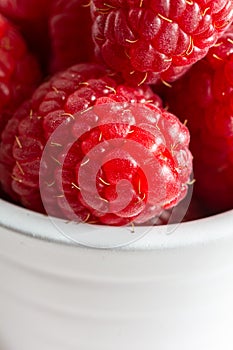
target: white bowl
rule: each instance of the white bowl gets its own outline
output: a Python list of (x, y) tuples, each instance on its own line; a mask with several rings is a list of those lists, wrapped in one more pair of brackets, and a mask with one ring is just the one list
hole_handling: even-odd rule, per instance
[[(47, 217), (21, 208), (0, 200), (0, 350), (7, 350), (172, 350), (233, 350), (233, 344), (233, 211), (207, 218), (170, 227), (151, 227), (146, 234), (141, 234), (129, 244), (113, 249), (95, 249), (76, 244), (56, 228), (59, 221), (51, 220)], [(77, 231), (85, 237), (87, 225), (77, 226)], [(109, 227), (101, 227), (103, 234), (112, 234), (114, 230)]]

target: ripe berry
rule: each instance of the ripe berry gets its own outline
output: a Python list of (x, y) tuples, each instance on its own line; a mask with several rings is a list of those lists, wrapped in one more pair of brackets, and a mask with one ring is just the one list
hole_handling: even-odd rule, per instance
[(31, 1), (25, 0), (1, 0), (0, 5), (0, 9), (3, 14), (7, 16), (12, 18), (14, 20), (25, 19), (25, 20), (29, 19), (33, 19), (42, 18), (46, 12), (47, 14), (49, 9), (49, 5), (52, 0), (29, 0)]
[(142, 82), (155, 83), (160, 79), (167, 81), (173, 81), (183, 74), (193, 63), (205, 56), (209, 48), (213, 45), (229, 24), (233, 17), (233, 2), (229, 0), (197, 0), (193, 1), (173, 0), (168, 1), (140, 0), (133, 1), (129, 0), (93, 0), (92, 10), (94, 21), (93, 36), (96, 46), (96, 56), (101, 59), (110, 67), (122, 73), (125, 79), (134, 84), (141, 84)]
[[(187, 128), (173, 115), (162, 109), (160, 98), (146, 86), (135, 88), (128, 87), (115, 80), (111, 72), (107, 72), (101, 67), (94, 64), (75, 65), (63, 73), (58, 74), (38, 88), (29, 103), (25, 103), (11, 119), (3, 133), (0, 154), (0, 162), (4, 175), (1, 181), (4, 190), (28, 208), (43, 211), (43, 204), (48, 214), (91, 223), (101, 223), (113, 225), (122, 225), (133, 221), (137, 223), (143, 222), (174, 206), (185, 196), (192, 166), (192, 158), (188, 149), (189, 135)], [(43, 203), (39, 200), (40, 190)]]
[(54, 73), (67, 68), (74, 64), (81, 62), (87, 62), (91, 60), (93, 55), (93, 43), (91, 37), (91, 30), (92, 22), (90, 12), (90, 7), (87, 0), (5, 0), (0, 2), (0, 11), (16, 24), (26, 39), (30, 48), (39, 58), (45, 73)]
[(59, 0), (53, 2), (49, 16), (49, 32), (51, 44), (50, 72), (56, 72), (60, 70), (65, 69), (74, 64), (81, 62), (89, 62), (93, 54), (93, 43), (91, 37), (91, 28), (92, 24), (90, 12), (90, 7), (87, 0)]
[(192, 67), (192, 68), (181, 80), (174, 83), (172, 89), (168, 89), (166, 92), (168, 103), (170, 110), (177, 114), (183, 120), (187, 119), (189, 128), (191, 133), (191, 147), (194, 157), (194, 177), (197, 179), (193, 190), (196, 195), (208, 209), (209, 213), (215, 213), (233, 208), (233, 116), (233, 105), (232, 101), (233, 91), (233, 27), (229, 31), (222, 36), (213, 48), (211, 48), (207, 56)]
[(40, 71), (37, 63), (35, 59), (28, 51), (25, 42), (17, 30), (4, 17), (0, 15), (0, 132), (1, 132), (7, 121), (12, 114), (22, 101), (29, 97), (38, 84), (41, 77)]
[(5, 16), (13, 23), (15, 24), (25, 39), (31, 51), (36, 55), (44, 69), (46, 72), (47, 66), (47, 62), (50, 56), (50, 47), (48, 27), (48, 19), (51, 3), (52, 5), (53, 0), (0, 0), (0, 12)]

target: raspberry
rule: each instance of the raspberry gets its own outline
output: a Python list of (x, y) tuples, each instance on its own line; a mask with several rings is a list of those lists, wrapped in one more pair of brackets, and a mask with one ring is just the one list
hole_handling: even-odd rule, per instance
[(4, 175), (1, 180), (4, 190), (28, 208), (43, 211), (43, 206), (40, 197), (40, 190), (45, 208), (48, 214), (86, 222), (120, 225), (132, 222), (143, 222), (158, 214), (163, 210), (174, 206), (185, 196), (192, 165), (192, 158), (188, 149), (189, 135), (187, 128), (174, 116), (161, 108), (161, 99), (146, 86), (134, 88), (123, 85), (113, 77), (112, 73), (95, 64), (79, 64), (55, 76), (36, 90), (30, 102), (24, 104), (11, 119), (3, 132), (0, 153), (0, 164)]
[(92, 23), (90, 13), (90, 9), (87, 0), (60, 0), (54, 1), (50, 12), (49, 23), (49, 30), (51, 42), (52, 57), (51, 58), (50, 71), (54, 72), (65, 69), (74, 64), (81, 62), (89, 62), (92, 55), (93, 45), (91, 38), (91, 29)]
[(23, 36), (25, 38), (30, 49), (38, 58), (46, 73), (47, 67), (47, 62), (50, 56), (50, 48), (48, 26), (48, 19), (51, 3), (52, 5), (53, 0), (0, 0), (0, 12), (16, 25), (19, 29)]
[(12, 18), (13, 20), (24, 19), (24, 20), (31, 19), (36, 19), (41, 18), (43, 17), (45, 13), (47, 13), (49, 9), (49, 5), (52, 0), (33, 0), (27, 1), (29, 0), (1, 0), (0, 5), (0, 11), (5, 15)]
[(0, 15), (0, 129), (1, 131), (9, 118), (22, 101), (29, 97), (39, 82), (41, 76), (39, 68), (36, 61), (28, 51), (25, 44), (24, 40), (18, 32), (4, 17)]
[(194, 1), (172, 0), (168, 1), (140, 0), (133, 1), (129, 0), (93, 0), (92, 11), (94, 20), (93, 31), (93, 36), (96, 46), (96, 56), (101, 59), (110, 67), (122, 73), (125, 79), (134, 84), (140, 84), (144, 82), (155, 83), (160, 79), (167, 81), (173, 81), (183, 74), (193, 63), (205, 56), (209, 48), (213, 45), (229, 24), (233, 17), (233, 2), (229, 0), (198, 0)]
[(233, 106), (232, 102), (233, 90), (233, 28), (231, 27), (228, 32), (224, 34), (210, 51), (206, 57), (194, 65), (192, 68), (181, 80), (174, 83), (172, 89), (166, 92), (168, 103), (170, 110), (177, 114), (182, 120), (187, 119), (189, 128), (191, 133), (191, 147), (194, 157), (194, 174), (196, 181), (194, 188), (194, 192), (197, 196), (207, 208), (210, 214), (227, 210), (233, 208), (233, 158), (232, 154), (233, 140)]
[(0, 10), (4, 14), (18, 26), (26, 39), (30, 48), (39, 58), (45, 73), (54, 73), (67, 68), (74, 64), (81, 62), (86, 62), (90, 61), (93, 55), (93, 43), (91, 37), (91, 30), (92, 22), (90, 12), (90, 8), (86, 0), (29, 0), (5, 0), (0, 3)]

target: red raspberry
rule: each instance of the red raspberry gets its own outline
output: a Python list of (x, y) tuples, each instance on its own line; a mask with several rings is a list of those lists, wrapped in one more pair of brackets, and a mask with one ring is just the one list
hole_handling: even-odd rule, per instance
[(81, 62), (89, 62), (92, 58), (94, 49), (91, 37), (91, 30), (92, 22), (90, 12), (90, 7), (87, 0), (6, 0), (0, 2), (0, 11), (16, 24), (22, 32), (28, 43), (30, 48), (39, 58), (45, 72), (53, 73), (67, 68), (74, 64)]
[(96, 46), (96, 55), (114, 70), (122, 72), (125, 79), (135, 84), (141, 84), (142, 82), (155, 83), (160, 79), (167, 81), (173, 81), (187, 70), (189, 66), (206, 55), (207, 51), (215, 42), (229, 24), (233, 17), (233, 0), (198, 0), (194, 1), (174, 0), (167, 1), (161, 0), (107, 0), (93, 0), (92, 10), (94, 19), (93, 36)]
[(0, 131), (1, 131), (9, 118), (22, 101), (30, 96), (39, 82), (41, 75), (36, 61), (28, 51), (25, 44), (24, 40), (18, 32), (4, 17), (0, 15)]
[(194, 188), (194, 192), (207, 207), (210, 213), (215, 213), (233, 208), (233, 116), (233, 27), (216, 43), (205, 58), (193, 66), (192, 68), (181, 80), (174, 83), (172, 89), (166, 92), (167, 96), (168, 104), (171, 110), (179, 116), (182, 120), (187, 119), (189, 128), (191, 133), (191, 147), (194, 157), (194, 174), (196, 181)]
[(45, 70), (47, 69), (46, 65), (48, 60), (50, 56), (50, 48), (48, 26), (48, 18), (51, 4), (53, 0), (0, 0), (0, 12), (16, 25), (26, 40), (29, 47), (32, 52), (36, 54)]
[(39, 186), (47, 213), (64, 218), (115, 225), (120, 225), (132, 222), (142, 222), (177, 204), (185, 195), (191, 170), (191, 155), (188, 149), (189, 135), (187, 128), (173, 115), (161, 109), (161, 101), (147, 86), (132, 88), (122, 85), (114, 80), (111, 73), (106, 72), (103, 68), (94, 64), (85, 64), (72, 67), (66, 71), (57, 75), (37, 89), (29, 103), (24, 104), (9, 122), (3, 134), (0, 152), (0, 162), (4, 175), (1, 180), (4, 189), (25, 206), (37, 210), (44, 210), (40, 198)]
[(0, 11), (5, 15), (15, 20), (24, 19), (24, 20), (31, 19), (36, 19), (44, 17), (45, 13), (48, 13), (49, 7), (50, 4), (52, 0), (18, 0), (1, 0), (0, 5)]
[(54, 72), (65, 69), (74, 64), (81, 62), (89, 62), (92, 55), (93, 49), (93, 43), (91, 39), (91, 29), (92, 23), (90, 13), (90, 7), (88, 4), (88, 0), (58, 0), (53, 2), (53, 5), (51, 9), (49, 21), (49, 30), (52, 49), (52, 54), (50, 66), (50, 71)]

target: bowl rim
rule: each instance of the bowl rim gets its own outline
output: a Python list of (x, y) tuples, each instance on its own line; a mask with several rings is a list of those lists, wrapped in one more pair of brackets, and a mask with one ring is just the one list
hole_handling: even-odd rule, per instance
[[(149, 227), (148, 232), (138, 239), (128, 244), (115, 248), (123, 250), (162, 250), (204, 245), (208, 243), (212, 243), (216, 241), (233, 237), (233, 209), (229, 211), (208, 217), (187, 222), (177, 224)], [(61, 219), (54, 218), (50, 221), (48, 216), (23, 208), (19, 206), (0, 199), (0, 226), (21, 235), (41, 240), (52, 243), (56, 243), (90, 249), (103, 247), (91, 247), (80, 244), (71, 240), (59, 233), (53, 222), (66, 222)], [(105, 225), (107, 226), (98, 226), (105, 232), (110, 229), (115, 231), (120, 228)], [(85, 225), (81, 227), (85, 229)], [(168, 226), (170, 228), (168, 233)]]

